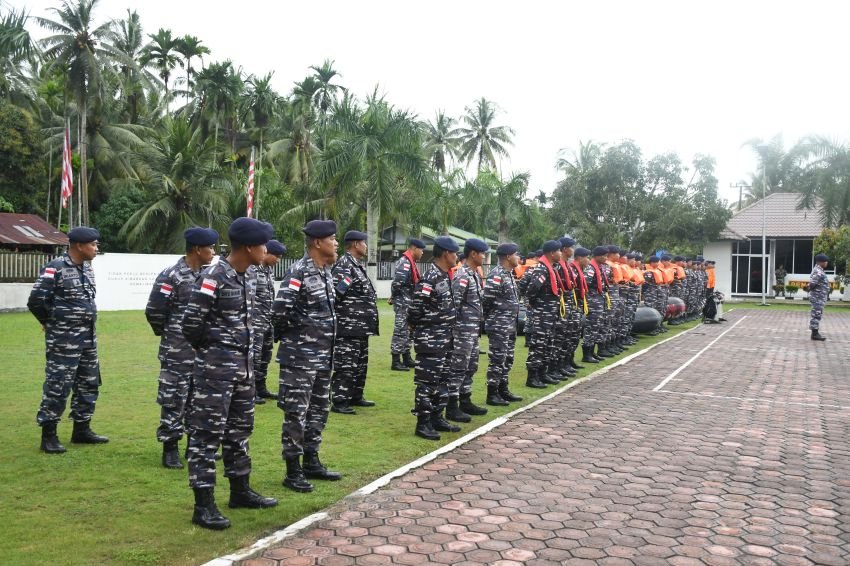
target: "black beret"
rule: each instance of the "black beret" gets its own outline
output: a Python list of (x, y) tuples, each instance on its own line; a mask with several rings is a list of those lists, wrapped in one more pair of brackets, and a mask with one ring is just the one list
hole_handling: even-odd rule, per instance
[(564, 237), (560, 238), (561, 247), (563, 248), (568, 247), (574, 247), (576, 244), (576, 240), (572, 238), (568, 237)]
[(608, 253), (608, 246), (597, 246), (593, 248), (592, 253), (594, 257), (607, 255)]
[(465, 255), (468, 255), (469, 251), (475, 251), (484, 253), (489, 251), (489, 247), (487, 243), (479, 239), (475, 238), (470, 238), (465, 241), (464, 246), (464, 251)]
[(535, 250), (532, 254), (529, 255), (532, 257), (541, 257), (543, 254), (543, 250), (541, 249), (537, 249), (539, 250)]
[(663, 261), (670, 261), (673, 259), (673, 255), (668, 253), (664, 253), (666, 254), (662, 254), (660, 258), (662, 262)]
[(210, 228), (194, 227), (190, 227), (184, 231), (184, 237), (187, 244), (194, 246), (210, 246), (215, 244), (218, 242), (219, 236), (218, 232)]
[(620, 249), (618, 246), (614, 245), (608, 245), (607, 248), (607, 253), (615, 253), (619, 254), (620, 253)]
[(713, 260), (709, 260), (705, 262), (710, 265), (715, 265), (716, 263), (717, 262)]
[(267, 252), (273, 255), (282, 256), (286, 254), (287, 250), (286, 246), (277, 240), (273, 239), (267, 242), (266, 245)]
[(659, 262), (659, 257), (655, 255), (653, 255), (648, 258), (648, 262), (651, 263), (655, 263)]
[(700, 262), (704, 261), (704, 260), (703, 256), (697, 256), (695, 259), (695, 261)]
[(620, 255), (626, 255), (628, 252), (628, 250), (624, 248), (619, 248), (619, 251)]
[(461, 260), (462, 262), (465, 257), (465, 255), (463, 252), (459, 252), (457, 256), (457, 260), (460, 262)]
[(518, 252), (519, 248), (518, 244), (512, 243), (503, 243), (498, 246), (496, 251), (497, 255), (509, 256)]
[(628, 259), (633, 260), (638, 258), (638, 254), (637, 254), (634, 252), (630, 252), (624, 255)]
[(686, 261), (686, 258), (683, 256), (678, 255), (673, 257), (673, 261), (677, 262), (682, 261)]
[(352, 241), (364, 241), (368, 239), (367, 234), (359, 231), (351, 230), (344, 235), (343, 241), (347, 242)]
[(245, 245), (257, 245), (267, 243), (274, 235), (274, 230), (270, 224), (246, 217), (240, 217), (233, 221), (229, 227), (228, 234), (231, 243), (235, 243)]
[(589, 249), (582, 247), (577, 247), (574, 253), (575, 258), (576, 257), (586, 257), (590, 256), (591, 252)]
[(826, 254), (820, 253), (814, 256), (814, 261), (816, 262), (825, 261), (829, 262), (829, 258)]
[(81, 243), (89, 243), (98, 240), (100, 236), (99, 232), (93, 228), (83, 226), (79, 226), (70, 230), (68, 233), (68, 238), (70, 242)]
[(409, 241), (409, 246), (413, 246), (423, 250), (426, 248), (426, 244), (421, 240), (415, 238), (411, 238)]
[(548, 240), (543, 243), (542, 249), (543, 253), (547, 253), (561, 250), (561, 245), (560, 241), (556, 240)]
[[(460, 248), (456, 241), (452, 238), (448, 236), (440, 236), (434, 239), (434, 246), (438, 247), (450, 252), (458, 252)], [(414, 245), (413, 240), (411, 240), (411, 244)]]
[(311, 220), (302, 228), (302, 232), (308, 237), (316, 239), (326, 238), (335, 234), (337, 229), (335, 221), (329, 220)]

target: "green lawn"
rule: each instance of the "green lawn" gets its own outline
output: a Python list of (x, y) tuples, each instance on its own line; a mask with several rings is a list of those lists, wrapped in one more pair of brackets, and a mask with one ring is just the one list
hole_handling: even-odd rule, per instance
[[(381, 303), (381, 337), (372, 340), (367, 397), (377, 402), (377, 408), (359, 409), (356, 417), (331, 413), (321, 455), (326, 464), (345, 473), (342, 482), (316, 482), (316, 492), (298, 495), (283, 488), (280, 437), (282, 413), (272, 402), (257, 408), (256, 428), (250, 443), (253, 465), (252, 485), (264, 494), (279, 498), (280, 506), (265, 511), (226, 509), (228, 481), (219, 475), (218, 500), (233, 526), (222, 533), (195, 528), (190, 522), (193, 502), (186, 471), (171, 471), (160, 467), (161, 445), (154, 439), (159, 413), (155, 400), (158, 370), (157, 343), (140, 311), (102, 313), (99, 323), (100, 349), (104, 384), (92, 428), (112, 439), (106, 446), (82, 446), (69, 444), (71, 425), (64, 420), (58, 431), (69, 452), (59, 456), (48, 456), (38, 451), (40, 432), (34, 421), (43, 381), (44, 348), (41, 328), (28, 313), (0, 314), (0, 334), (5, 336), (0, 405), (4, 408), (0, 417), (0, 497), (6, 517), (0, 542), (1, 561), (12, 564), (195, 564), (244, 547), (258, 538), (325, 507), (376, 478), (455, 439), (479, 425), (519, 407), (494, 408), (456, 434), (444, 434), (440, 444), (413, 437), (414, 417), (409, 414), (413, 396), (412, 373), (389, 372), (389, 343), (392, 326), (392, 311)], [(525, 389), (524, 350), (520, 337), (511, 389), (525, 397), (524, 404), (553, 391)], [(474, 400), (483, 404), (486, 356), (482, 356)], [(694, 325), (692, 324), (676, 327), (661, 337), (640, 339), (644, 347)], [(600, 364), (581, 371), (580, 377), (605, 364)], [(277, 366), (273, 363), (271, 376), (277, 376)]]

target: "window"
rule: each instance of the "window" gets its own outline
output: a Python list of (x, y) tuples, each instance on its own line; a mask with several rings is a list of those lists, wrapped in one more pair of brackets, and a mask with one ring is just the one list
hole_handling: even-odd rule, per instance
[(783, 265), (787, 273), (793, 273), (794, 261), (794, 240), (777, 240), (776, 242), (775, 263), (774, 264), (776, 269)]
[(794, 240), (794, 252), (793, 273), (800, 274), (807, 274), (811, 272), (813, 265), (813, 240)]

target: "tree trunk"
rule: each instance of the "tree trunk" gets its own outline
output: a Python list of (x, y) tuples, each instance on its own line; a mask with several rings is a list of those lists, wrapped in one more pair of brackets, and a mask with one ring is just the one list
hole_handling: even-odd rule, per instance
[(367, 202), (367, 232), (368, 240), (367, 263), (367, 274), (375, 285), (377, 281), (377, 266), (378, 250), (380, 242), (378, 225), (380, 217), (380, 204), (377, 197), (370, 197)]
[(89, 209), (88, 186), (87, 157), (87, 100), (81, 100), (81, 113), (80, 136), (79, 142), (80, 148), (81, 167), (80, 184), (80, 193), (82, 218), (79, 221), (81, 225), (89, 226)]
[(499, 243), (506, 243), (508, 240), (508, 234), (507, 236), (508, 228), (508, 219), (504, 216), (500, 216), (498, 224), (498, 233)]

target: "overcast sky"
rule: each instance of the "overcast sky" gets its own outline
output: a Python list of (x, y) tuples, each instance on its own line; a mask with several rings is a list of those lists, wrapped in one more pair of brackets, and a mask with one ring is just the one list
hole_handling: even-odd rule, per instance
[[(198, 0), (99, 0), (95, 20), (123, 17), (131, 5), (138, 11), (147, 34), (166, 26), (176, 35), (195, 34), (213, 51), (210, 60), (230, 59), (248, 73), (274, 72), (274, 82), (281, 94), (288, 94), (294, 81), (304, 79), (310, 66), (331, 58), (342, 75), (340, 82), (362, 97), (377, 85), (391, 102), (430, 120), (439, 108), (456, 118), (481, 95), (497, 103), (503, 112), (498, 121), (516, 130), (510, 161), (502, 164), (503, 172), (527, 170), (532, 174), (531, 195), (543, 190), (550, 194), (559, 177), (554, 165), (561, 148), (577, 149), (579, 141), (613, 142), (632, 137), (648, 156), (674, 150), (688, 163), (696, 152), (715, 156), (722, 198), (737, 200), (737, 191), (728, 185), (747, 178), (757, 165), (750, 149), (740, 147), (747, 139), (783, 134), (787, 148), (804, 135), (819, 133), (843, 142), (849, 138), (846, 24), (850, 11), (848, 2), (664, 1), (507, 2), (454, 0), (405, 1), (331, 0), (297, 2)], [(58, 0), (0, 1), (45, 17)]]

